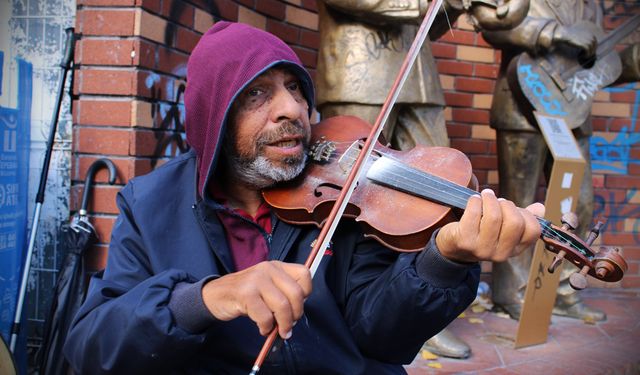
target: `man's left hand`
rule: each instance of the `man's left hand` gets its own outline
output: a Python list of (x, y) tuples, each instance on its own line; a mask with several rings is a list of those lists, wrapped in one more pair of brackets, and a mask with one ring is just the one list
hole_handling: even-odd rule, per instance
[(436, 244), (442, 255), (451, 260), (462, 262), (490, 261), (501, 262), (520, 253), (533, 244), (539, 237), (541, 233), (541, 228), (536, 216), (540, 217), (544, 216), (545, 207), (539, 203), (535, 203), (524, 209), (516, 207), (514, 203), (501, 198), (497, 198), (492, 190), (486, 189), (481, 192), (480, 196), (472, 196), (469, 200), (464, 213), (459, 221), (450, 223), (441, 228), (436, 237)]

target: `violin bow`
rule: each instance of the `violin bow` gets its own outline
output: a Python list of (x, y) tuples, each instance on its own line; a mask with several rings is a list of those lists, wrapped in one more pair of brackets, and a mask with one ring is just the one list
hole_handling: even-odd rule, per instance
[[(437, 9), (442, 6), (443, 0), (433, 0), (429, 6), (424, 18), (391, 88), (383, 104), (382, 108), (360, 153), (357, 158), (335, 203), (321, 230), (305, 263), (306, 267), (310, 269), (312, 279), (313, 278), (342, 216), (350, 199), (364, 168), (365, 161), (373, 151), (376, 141), (379, 137), (395, 103), (425, 40), (437, 14)], [(274, 327), (265, 342), (253, 365), (250, 375), (257, 375), (276, 339), (278, 330)]]

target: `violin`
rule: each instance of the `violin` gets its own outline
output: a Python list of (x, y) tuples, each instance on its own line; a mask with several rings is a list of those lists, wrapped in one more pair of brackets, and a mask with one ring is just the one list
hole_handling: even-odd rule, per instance
[[(434, 230), (459, 217), (455, 210), (464, 210), (470, 197), (477, 194), (477, 185), (470, 162), (464, 154), (452, 148), (418, 146), (408, 151), (396, 151), (377, 142), (367, 161), (343, 215), (354, 219), (362, 225), (365, 235), (396, 251), (420, 251), (426, 246)], [(336, 116), (313, 125), (308, 165), (303, 175), (287, 183), (263, 191), (264, 198), (281, 220), (294, 224), (313, 224), (323, 226), (369, 133), (371, 125), (354, 116)], [(577, 218), (574, 214), (563, 217), (563, 226), (559, 227), (542, 218), (537, 218), (542, 230), (541, 237), (546, 249), (557, 254), (548, 269), (552, 274), (564, 258), (581, 270), (570, 277), (570, 285), (576, 289), (585, 289), (587, 274), (606, 282), (620, 281), (627, 269), (627, 263), (615, 248), (602, 247), (597, 251), (590, 248), (603, 224), (597, 224), (585, 242), (570, 231), (577, 227)]]

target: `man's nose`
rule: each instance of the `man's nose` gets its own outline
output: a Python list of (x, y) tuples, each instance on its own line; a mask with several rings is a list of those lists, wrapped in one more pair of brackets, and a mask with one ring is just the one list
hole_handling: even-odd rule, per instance
[(292, 92), (285, 87), (281, 87), (276, 92), (275, 96), (274, 96), (272, 112), (274, 122), (279, 122), (283, 120), (296, 120), (300, 115), (303, 104), (298, 101)]

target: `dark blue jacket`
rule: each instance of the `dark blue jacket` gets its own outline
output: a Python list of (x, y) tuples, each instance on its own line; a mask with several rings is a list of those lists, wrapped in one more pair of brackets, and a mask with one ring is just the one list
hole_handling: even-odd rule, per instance
[[(199, 374), (247, 374), (264, 341), (253, 322), (243, 317), (228, 322), (214, 321), (203, 308), (201, 299), (186, 297), (200, 287), (198, 281), (233, 271), (233, 264), (222, 227), (215, 213), (216, 203), (199, 200), (196, 193), (196, 156), (190, 152), (168, 163), (149, 175), (133, 179), (117, 196), (121, 214), (115, 224), (106, 271), (92, 279), (87, 299), (76, 317), (65, 348), (66, 354), (76, 371), (83, 374), (167, 374), (176, 373)], [(364, 237), (354, 221), (344, 220), (334, 238), (331, 256), (325, 256), (313, 281), (313, 292), (305, 304), (305, 315), (294, 327), (293, 336), (268, 357), (261, 373), (373, 374), (404, 373), (401, 364), (411, 363), (425, 340), (443, 328), (463, 311), (474, 298), (479, 276), (479, 267), (449, 262), (431, 245), (421, 253), (395, 253)], [(268, 258), (303, 264), (319, 231), (314, 227), (296, 227), (277, 221)]]

